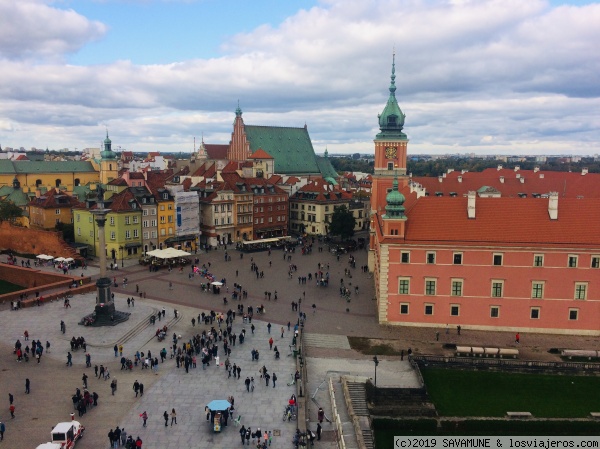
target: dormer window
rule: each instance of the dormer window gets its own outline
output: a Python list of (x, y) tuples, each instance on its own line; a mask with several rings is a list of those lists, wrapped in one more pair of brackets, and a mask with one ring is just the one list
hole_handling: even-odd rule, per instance
[(163, 199), (167, 199), (168, 201), (169, 197), (169, 194), (167, 193), (163, 193)]
[(395, 126), (397, 122), (397, 117), (393, 115), (389, 116), (388, 117), (388, 125), (393, 126)]

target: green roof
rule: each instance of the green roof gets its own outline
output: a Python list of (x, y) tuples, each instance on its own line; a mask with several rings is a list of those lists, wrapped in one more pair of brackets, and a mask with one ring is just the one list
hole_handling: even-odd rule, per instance
[(7, 196), (3, 199), (6, 201), (10, 201), (19, 207), (23, 207), (27, 205), (30, 200), (27, 194), (21, 189), (16, 189), (11, 186), (4, 186), (0, 191), (0, 196), (5, 197), (3, 196)]
[[(332, 165), (328, 157), (324, 157), (316, 156), (317, 164), (324, 179), (328, 180), (331, 184), (337, 185), (337, 182), (335, 180), (339, 176), (338, 174)], [(329, 181), (330, 177), (334, 182)], [(276, 167), (277, 169), (277, 164)]]
[(275, 161), (275, 173), (287, 175), (312, 174), (319, 174), (321, 173), (313, 147), (306, 127), (300, 128), (244, 125), (244, 127), (250, 146), (251, 154), (261, 148), (273, 157)]
[(63, 173), (86, 172), (95, 172), (93, 165), (87, 161), (20, 161), (0, 160), (0, 174), (25, 174), (48, 173)]

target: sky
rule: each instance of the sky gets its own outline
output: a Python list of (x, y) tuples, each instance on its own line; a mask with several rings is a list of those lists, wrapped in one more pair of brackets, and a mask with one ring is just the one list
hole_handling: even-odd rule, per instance
[(396, 97), (406, 117), (404, 130), (410, 140), (409, 153), (451, 154), (592, 155), (600, 152), (600, 2), (575, 0), (31, 0), (0, 0), (0, 146), (18, 148), (80, 149), (99, 146), (108, 131), (115, 150), (193, 152), (195, 143), (228, 144), (238, 103), (246, 125), (307, 126), (316, 153), (373, 153), (373, 140), (378, 131), (377, 115), (383, 110), (388, 97), (393, 53), (396, 61)]

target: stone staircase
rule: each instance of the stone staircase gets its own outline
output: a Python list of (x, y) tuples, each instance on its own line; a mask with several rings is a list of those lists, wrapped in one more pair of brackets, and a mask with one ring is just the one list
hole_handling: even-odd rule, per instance
[(357, 436), (359, 441), (362, 440), (365, 448), (370, 449), (374, 449), (374, 439), (369, 418), (369, 411), (367, 405), (365, 384), (358, 382), (349, 382), (346, 383), (347, 389), (352, 408), (351, 417), (353, 414), (356, 419), (355, 430), (361, 434)]
[(333, 335), (313, 333), (305, 333), (303, 336), (303, 342), (305, 346), (312, 347), (324, 348), (333, 349), (351, 349), (351, 347), (346, 336), (342, 335)]

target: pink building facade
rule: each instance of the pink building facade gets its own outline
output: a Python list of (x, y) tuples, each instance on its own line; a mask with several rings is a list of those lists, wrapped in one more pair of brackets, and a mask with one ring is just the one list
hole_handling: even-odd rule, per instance
[[(600, 200), (597, 195), (583, 193), (575, 198), (553, 192), (542, 192), (541, 196), (489, 197), (472, 191), (460, 196), (420, 196), (402, 183), (402, 173), (374, 176), (374, 188), (381, 193), (372, 199), (369, 265), (374, 274), (379, 322), (383, 324), (429, 327), (441, 329), (446, 327), (470, 329), (590, 335), (600, 335)], [(375, 140), (383, 139), (391, 140), (383, 128)], [(385, 165), (378, 159), (383, 153), (376, 151), (375, 167)], [(382, 190), (388, 194), (383, 199)]]

